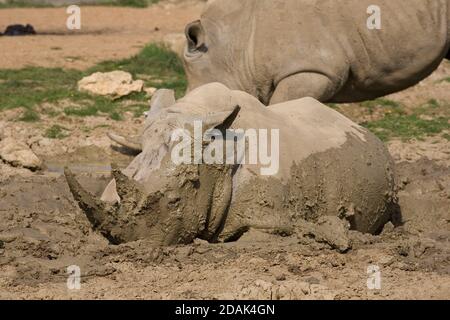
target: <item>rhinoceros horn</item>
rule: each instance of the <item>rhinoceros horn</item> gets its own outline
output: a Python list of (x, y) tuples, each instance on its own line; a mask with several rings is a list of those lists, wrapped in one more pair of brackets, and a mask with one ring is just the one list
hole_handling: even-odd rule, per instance
[(101, 225), (105, 223), (107, 219), (107, 212), (105, 204), (87, 191), (82, 187), (76, 179), (73, 173), (67, 168), (65, 168), (64, 172), (69, 188), (75, 199), (78, 203), (80, 207), (85, 213), (88, 219), (95, 229), (98, 229)]
[(140, 187), (137, 182), (131, 179), (127, 176), (121, 172), (117, 165), (113, 163), (111, 166), (112, 168), (112, 174), (116, 182), (116, 190), (121, 200), (121, 205), (127, 207), (127, 209), (134, 210), (138, 205), (140, 200), (144, 198), (144, 193), (142, 192)]
[(108, 137), (113, 141), (125, 147), (137, 152), (141, 152), (142, 150), (142, 145), (134, 138), (124, 137), (113, 132), (109, 132), (108, 134), (107, 132)]
[(76, 179), (73, 173), (66, 167), (64, 173), (71, 192), (74, 198), (86, 215), (94, 230), (99, 230), (112, 244), (118, 244), (125, 241), (123, 235), (116, 230), (120, 219), (119, 215), (123, 214), (132, 215), (142, 209), (141, 206), (147, 204), (144, 202), (145, 198), (137, 182), (129, 178), (120, 171), (114, 164), (112, 172), (116, 181), (117, 191), (122, 200), (120, 204), (111, 205), (98, 199), (90, 193), (84, 189)]

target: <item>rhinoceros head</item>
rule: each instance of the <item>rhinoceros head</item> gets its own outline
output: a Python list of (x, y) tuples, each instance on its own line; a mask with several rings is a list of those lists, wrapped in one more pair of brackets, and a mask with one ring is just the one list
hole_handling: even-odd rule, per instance
[[(213, 38), (208, 36), (200, 20), (187, 24), (185, 31), (187, 42), (184, 53), (183, 60), (189, 86), (188, 87), (188, 92), (204, 84), (216, 81), (216, 74), (225, 74), (224, 64), (221, 65), (218, 61), (213, 61), (214, 49)], [(231, 85), (228, 82), (227, 85)]]
[(233, 165), (214, 165), (174, 162), (172, 154), (174, 149), (178, 144), (171, 133), (180, 129), (192, 135), (192, 121), (202, 121), (204, 130), (219, 127), (228, 123), (229, 118), (237, 114), (238, 107), (232, 105), (228, 89), (220, 85), (214, 84), (195, 91), (170, 107), (165, 107), (149, 116), (143, 136), (143, 150), (123, 172), (114, 166), (112, 170), (117, 194), (120, 200), (114, 203), (102, 201), (83, 189), (69, 170), (64, 172), (72, 193), (94, 228), (102, 233), (112, 243), (117, 244), (146, 238), (156, 245), (170, 245), (190, 242), (197, 237), (213, 242), (224, 221), (231, 197)]
[(238, 61), (240, 57), (231, 58), (233, 55), (233, 48), (227, 46), (227, 42), (224, 41), (224, 37), (219, 38), (216, 31), (211, 31), (217, 28), (212, 22), (198, 20), (187, 25), (185, 31), (187, 42), (184, 52), (183, 58), (183, 62), (187, 77), (188, 83), (188, 92), (205, 84), (211, 83), (219, 81), (231, 89), (243, 89), (244, 87), (240, 69)]
[(241, 12), (252, 12), (252, 9), (247, 7), (254, 5), (249, 1), (236, 0), (218, 1), (208, 1), (200, 20), (195, 21), (187, 25), (185, 29), (186, 43), (183, 60), (189, 85), (188, 89), (192, 90), (207, 83), (219, 82), (234, 90), (241, 90), (256, 95), (254, 86), (252, 66), (253, 64), (252, 37), (254, 37), (254, 25), (246, 15)]

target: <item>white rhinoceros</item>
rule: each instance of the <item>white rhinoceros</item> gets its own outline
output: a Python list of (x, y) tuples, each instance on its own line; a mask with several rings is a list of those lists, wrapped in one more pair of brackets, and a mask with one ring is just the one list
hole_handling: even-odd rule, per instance
[[(396, 202), (393, 162), (382, 142), (366, 130), (332, 109), (311, 98), (305, 98), (267, 107), (247, 93), (231, 90), (219, 83), (212, 83), (196, 89), (172, 105), (160, 103), (147, 119), (142, 139), (142, 151), (124, 171), (113, 168), (114, 181), (104, 191), (103, 201), (95, 198), (83, 189), (67, 169), (66, 176), (71, 191), (93, 225), (114, 244), (141, 239), (149, 239), (157, 245), (166, 245), (188, 243), (198, 237), (212, 242), (237, 239), (250, 228), (283, 233), (294, 232), (296, 223), (304, 220), (315, 222), (323, 216), (337, 216), (349, 222), (351, 228), (364, 232), (376, 233), (389, 219)], [(181, 142), (173, 134), (184, 128), (195, 138), (186, 146), (194, 153), (187, 156), (188, 160), (195, 159), (194, 154), (199, 156), (200, 161), (181, 163), (174, 160)], [(235, 161), (207, 162), (207, 155), (213, 155), (221, 159), (232, 159), (221, 148), (231, 142), (232, 150), (238, 149), (239, 141), (246, 152), (237, 154)], [(263, 131), (270, 137), (267, 144), (258, 144), (258, 161), (251, 162), (251, 141), (263, 141)], [(199, 120), (202, 124), (199, 140), (195, 129)], [(270, 154), (271, 163), (261, 159)], [(252, 132), (257, 133), (256, 140), (252, 140)], [(234, 134), (229, 136), (221, 136), (225, 132)]]
[[(215, 0), (209, 2), (200, 20), (186, 26), (187, 46), (183, 56), (190, 89), (211, 82), (220, 82), (232, 89), (241, 90), (251, 94), (265, 104), (273, 104), (309, 96), (324, 102), (355, 102), (371, 99), (402, 90), (419, 82), (433, 72), (445, 57), (450, 58), (450, 0)], [(381, 29), (368, 28), (373, 18), (381, 17)], [(381, 11), (372, 11), (376, 5)]]

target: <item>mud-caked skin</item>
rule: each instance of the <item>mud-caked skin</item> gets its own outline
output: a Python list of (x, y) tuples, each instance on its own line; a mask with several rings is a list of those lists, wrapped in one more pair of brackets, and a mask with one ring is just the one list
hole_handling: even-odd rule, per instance
[[(220, 82), (232, 89), (241, 90), (251, 94), (265, 104), (273, 104), (305, 97), (312, 97), (324, 102), (355, 102), (372, 99), (408, 88), (431, 74), (445, 57), (450, 58), (450, 0), (325, 0), (321, 1), (301, 0), (214, 0), (209, 2), (200, 20), (186, 26), (187, 45), (184, 55), (184, 62), (190, 89), (211, 82)], [(381, 15), (381, 29), (368, 29), (367, 24), (369, 17), (368, 8), (374, 5), (379, 6)]]
[[(376, 233), (389, 219), (396, 200), (393, 163), (384, 145), (372, 134), (337, 112), (309, 97), (268, 107), (247, 93), (231, 90), (219, 83), (212, 83), (193, 90), (187, 96), (173, 104), (158, 104), (147, 119), (142, 137), (142, 151), (123, 172), (114, 167), (113, 173), (114, 179), (108, 186), (100, 200), (85, 192), (68, 170), (66, 175), (71, 191), (93, 225), (113, 243), (118, 243), (149, 238), (156, 246), (188, 243), (198, 238), (213, 242), (235, 240), (251, 228), (282, 234), (295, 234), (297, 222), (304, 221), (316, 222), (321, 216), (337, 216), (349, 222), (351, 228), (363, 232)], [(267, 164), (249, 164), (247, 160), (234, 164), (175, 164), (171, 153), (180, 140), (174, 140), (172, 134), (175, 129), (185, 129), (193, 135), (193, 121), (201, 121), (203, 132), (215, 128), (224, 132), (228, 129), (265, 129), (268, 133), (279, 129), (279, 170), (275, 170), (272, 175), (261, 175), (262, 170)], [(202, 145), (204, 155), (213, 142), (205, 140)]]

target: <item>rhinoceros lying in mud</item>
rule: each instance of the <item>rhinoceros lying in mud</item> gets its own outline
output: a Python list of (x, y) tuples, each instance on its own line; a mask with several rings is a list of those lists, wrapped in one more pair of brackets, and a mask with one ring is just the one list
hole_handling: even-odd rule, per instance
[[(326, 0), (322, 1), (300, 0), (216, 0), (210, 1), (200, 20), (186, 26), (187, 45), (184, 56), (185, 67), (191, 89), (207, 83), (219, 81), (232, 89), (245, 91), (256, 97), (265, 104), (273, 104), (309, 96), (324, 102), (355, 102), (372, 99), (404, 89), (417, 83), (432, 73), (446, 56), (450, 60), (450, 0)], [(381, 10), (381, 29), (367, 29), (368, 8), (376, 4)]]
[[(193, 90), (185, 97), (172, 104), (173, 98), (166, 99), (167, 105), (159, 101), (147, 119), (142, 139), (142, 151), (123, 172), (113, 168), (114, 179), (106, 189), (101, 200), (95, 198), (80, 186), (70, 171), (66, 170), (66, 177), (71, 191), (93, 226), (114, 244), (146, 238), (156, 245), (186, 244), (198, 237), (211, 242), (235, 240), (251, 228), (278, 233), (293, 234), (298, 220), (314, 222), (323, 216), (337, 216), (348, 221), (352, 229), (375, 234), (388, 220), (395, 200), (393, 164), (385, 146), (372, 134), (335, 111), (311, 98), (306, 98), (268, 107), (247, 93), (231, 90), (217, 82)], [(190, 135), (195, 134), (195, 121), (202, 121), (203, 143), (199, 143), (201, 153), (195, 153), (195, 140), (187, 148), (204, 160), (207, 154), (217, 154), (210, 149), (222, 141), (220, 133), (239, 129), (278, 132), (278, 141), (270, 134), (270, 141), (258, 155), (279, 154), (279, 161), (272, 175), (262, 175), (263, 169), (268, 169), (268, 162), (235, 161), (228, 164), (211, 164), (205, 161), (182, 164), (174, 162), (173, 153), (180, 143), (173, 135), (174, 130), (186, 128)], [(244, 146), (249, 159), (250, 139)], [(224, 136), (233, 144), (236, 138)]]

